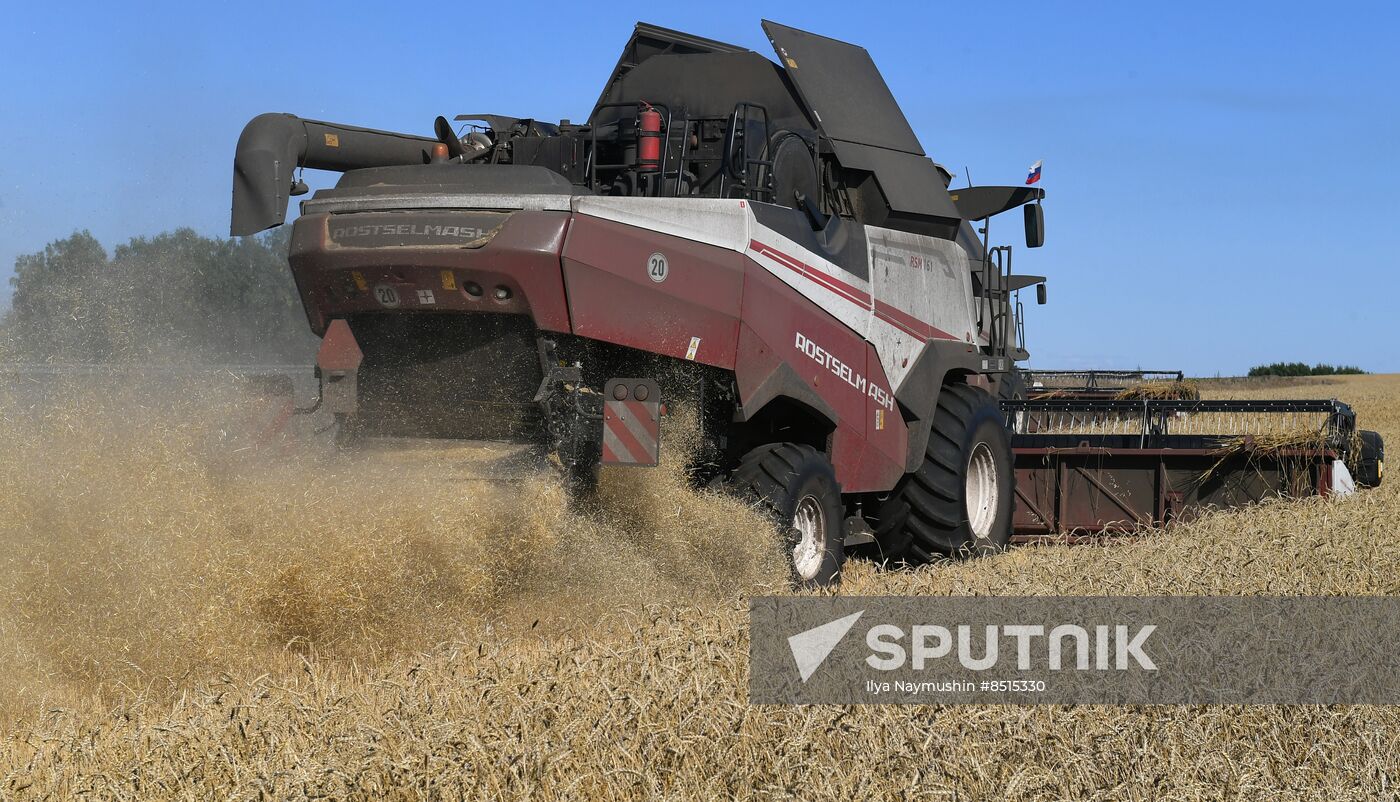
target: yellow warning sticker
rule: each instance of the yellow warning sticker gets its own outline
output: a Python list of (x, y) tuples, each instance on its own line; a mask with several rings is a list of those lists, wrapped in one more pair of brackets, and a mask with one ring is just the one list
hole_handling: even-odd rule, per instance
[(875, 426), (876, 430), (883, 430), (885, 421), (885, 411), (882, 409), (877, 409), (875, 416)]
[(455, 290), (457, 287), (454, 274), (451, 270), (442, 270), (440, 274), (441, 278), (441, 285), (444, 290)]
[(693, 361), (696, 357), (701, 341), (701, 337), (692, 337), (686, 354), (686, 359)]
[(338, 134), (326, 133), (324, 135), (325, 146), (329, 147), (339, 147), (339, 141)]
[(363, 292), (368, 290), (368, 286), (366, 280), (360, 271), (352, 271), (351, 276), (358, 290)]

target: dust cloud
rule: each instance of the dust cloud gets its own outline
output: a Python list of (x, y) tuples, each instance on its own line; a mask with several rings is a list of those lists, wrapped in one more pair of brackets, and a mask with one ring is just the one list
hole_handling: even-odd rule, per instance
[(46, 379), (41, 393), (17, 384), (0, 391), (0, 649), (0, 700), (12, 708), (115, 695), (169, 696), (221, 672), (272, 672), (306, 657), (364, 665), (507, 628), (556, 633), (605, 625), (612, 615), (641, 605), (721, 602), (785, 582), (777, 535), (758, 514), (738, 501), (688, 487), (682, 469), (687, 431), (683, 419), (667, 421), (668, 459), (659, 469), (605, 470), (596, 502), (585, 510), (571, 503), (551, 471), (522, 468), (488, 449), (437, 446), (339, 452), (308, 435), (254, 445), (248, 434), (269, 415), (233, 381), (191, 381), (158, 387), (72, 377)]

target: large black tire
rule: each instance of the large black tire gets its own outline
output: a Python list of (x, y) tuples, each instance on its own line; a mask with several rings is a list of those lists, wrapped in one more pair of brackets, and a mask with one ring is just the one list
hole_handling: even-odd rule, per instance
[(731, 489), (759, 505), (768, 512), (784, 534), (784, 553), (789, 556), (789, 564), (794, 582), (803, 587), (826, 587), (837, 583), (845, 560), (844, 537), (844, 507), (834, 469), (825, 455), (810, 446), (788, 443), (762, 445), (744, 455), (728, 482)]
[(1360, 452), (1355, 469), (1354, 479), (1357, 485), (1364, 488), (1374, 488), (1380, 486), (1382, 478), (1384, 455), (1384, 441), (1378, 432), (1367, 430), (1359, 431)]
[[(1021, 369), (1013, 366), (1012, 370), (1000, 375), (997, 384), (997, 399), (998, 403), (1005, 401), (1019, 401), (1028, 399), (1027, 383)], [(1025, 412), (1017, 412), (1015, 422), (1018, 429), (1024, 420)]]
[(916, 472), (906, 475), (877, 510), (875, 535), (882, 557), (919, 565), (943, 557), (961, 558), (1000, 552), (1009, 545), (1014, 493), (1014, 474), (1010, 438), (996, 400), (985, 390), (963, 384), (944, 385), (940, 393), (923, 464)]
[(1013, 367), (1010, 371), (1001, 375), (997, 384), (997, 401), (1012, 400), (1023, 400), (1027, 398), (1027, 384), (1020, 368)]

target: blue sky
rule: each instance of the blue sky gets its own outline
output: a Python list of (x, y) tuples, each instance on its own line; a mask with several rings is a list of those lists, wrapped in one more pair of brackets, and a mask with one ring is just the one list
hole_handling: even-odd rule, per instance
[[(468, 111), (585, 119), (634, 22), (640, 19), (769, 52), (759, 17), (862, 44), (870, 50), (930, 155), (980, 183), (1020, 183), (1030, 162), (1045, 159), (1047, 246), (1017, 253), (1017, 271), (1050, 275), (1050, 304), (1027, 314), (1034, 366), (1181, 368), (1197, 374), (1237, 373), (1256, 363), (1282, 359), (1357, 363), (1373, 371), (1400, 371), (1396, 234), (1400, 205), (1394, 186), (1400, 147), (1400, 57), (1394, 43), (1400, 4), (1204, 3), (657, 3), (639, 6), (536, 2), (473, 8), (466, 4), (273, 3), (78, 3), (11, 6), (0, 42), (0, 278), (9, 277), (15, 257), (86, 227), (107, 245), (185, 225), (209, 234), (226, 234), (233, 146), (245, 121), (266, 110), (429, 135), (433, 116)], [(1020, 222), (1014, 217), (993, 227), (997, 240), (1019, 241)]]

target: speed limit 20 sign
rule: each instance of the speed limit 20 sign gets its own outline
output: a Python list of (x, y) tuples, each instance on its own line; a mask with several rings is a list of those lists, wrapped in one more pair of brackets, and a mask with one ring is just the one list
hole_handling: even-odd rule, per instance
[(650, 279), (654, 282), (658, 283), (663, 282), (667, 279), (669, 271), (669, 266), (666, 256), (661, 253), (657, 252), (650, 255), (647, 264), (647, 272)]

